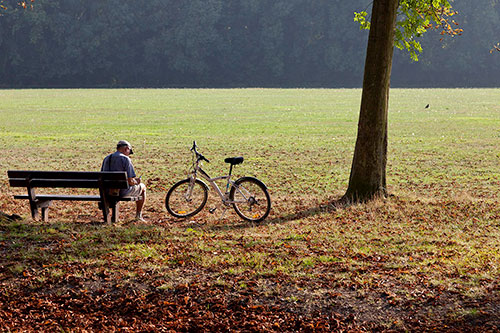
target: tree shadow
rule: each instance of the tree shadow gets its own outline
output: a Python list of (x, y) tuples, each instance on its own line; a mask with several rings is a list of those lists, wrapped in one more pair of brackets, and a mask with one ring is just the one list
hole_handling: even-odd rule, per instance
[(263, 221), (263, 224), (280, 224), (290, 222), (301, 219), (306, 218), (312, 217), (320, 214), (327, 213), (331, 213), (336, 211), (339, 209), (345, 208), (348, 204), (339, 199), (334, 201), (320, 204), (316, 206), (308, 208), (308, 209), (286, 214), (281, 216), (274, 217), (271, 219)]
[(284, 224), (298, 220), (311, 217), (325, 213), (331, 213), (341, 209), (349, 207), (352, 203), (341, 198), (314, 206), (304, 210), (297, 211), (293, 213), (286, 213), (280, 216), (275, 216), (259, 223), (249, 222), (238, 222), (230, 224), (207, 226), (203, 225), (204, 228), (213, 231), (218, 231), (230, 229), (239, 229), (252, 228), (257, 225), (261, 226), (265, 225)]

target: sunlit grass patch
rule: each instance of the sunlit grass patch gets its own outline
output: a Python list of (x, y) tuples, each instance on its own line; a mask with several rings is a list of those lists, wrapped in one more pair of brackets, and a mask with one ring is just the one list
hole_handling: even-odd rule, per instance
[(127, 259), (125, 260), (137, 259), (141, 260), (146, 259), (153, 259), (160, 260), (165, 259), (157, 250), (154, 246), (150, 246), (146, 244), (132, 244), (128, 243), (123, 245), (117, 245), (115, 249), (112, 253), (120, 260)]

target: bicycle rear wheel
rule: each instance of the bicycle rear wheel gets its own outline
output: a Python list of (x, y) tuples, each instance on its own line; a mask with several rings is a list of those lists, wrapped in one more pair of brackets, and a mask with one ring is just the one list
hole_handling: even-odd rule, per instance
[(166, 196), (165, 202), (165, 206), (168, 212), (172, 215), (179, 218), (183, 218), (192, 216), (200, 212), (204, 207), (207, 201), (208, 195), (208, 188), (206, 184), (200, 180), (196, 179), (194, 183), (191, 186), (189, 178), (180, 181), (173, 185), (169, 190)]
[(243, 177), (236, 181), (231, 188), (229, 197), (232, 202), (233, 200), (233, 207), (238, 215), (245, 220), (253, 222), (261, 222), (268, 216), (271, 208), (271, 199), (266, 187), (260, 180), (252, 177)]

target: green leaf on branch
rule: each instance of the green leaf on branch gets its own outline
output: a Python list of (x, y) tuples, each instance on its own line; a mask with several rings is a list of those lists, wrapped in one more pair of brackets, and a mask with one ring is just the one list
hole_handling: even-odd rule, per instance
[[(395, 34), (395, 46), (400, 49), (408, 51), (413, 61), (418, 61), (418, 54), (422, 52), (422, 46), (415, 38), (421, 37), (430, 29), (442, 29), (442, 35), (456, 36), (462, 34), (462, 29), (454, 27), (459, 24), (449, 18), (457, 13), (451, 9), (451, 6), (448, 0), (401, 0), (399, 4), (398, 13), (398, 19)], [(354, 21), (360, 23), (360, 29), (370, 29), (370, 23), (367, 19), (367, 12), (363, 11), (354, 13)]]
[(368, 13), (364, 11), (360, 12), (356, 12), (354, 13), (355, 15), (354, 20), (355, 22), (359, 22), (360, 26), (360, 30), (370, 29), (370, 22), (366, 20)]

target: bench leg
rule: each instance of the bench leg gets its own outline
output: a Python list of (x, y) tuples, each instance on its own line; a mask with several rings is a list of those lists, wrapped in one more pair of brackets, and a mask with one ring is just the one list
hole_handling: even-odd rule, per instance
[(112, 204), (112, 215), (111, 220), (113, 223), (118, 222), (119, 218), (119, 202), (115, 202), (113, 206)]
[(39, 216), (38, 209), (39, 206), (37, 201), (36, 198), (35, 189), (29, 186), (28, 187), (27, 189), (30, 206), (31, 213), (33, 220), (37, 220)]
[(48, 209), (51, 204), (51, 201), (49, 200), (50, 201), (30, 202), (30, 206), (33, 220), (37, 220), (39, 217), (39, 213), (38, 209), (41, 208), (41, 219), (44, 223), (48, 221)]
[(43, 222), (47, 222), (48, 220), (48, 210), (51, 204), (51, 201), (44, 201), (38, 203), (37, 207), (41, 208), (41, 212), (42, 212), (41, 218)]
[(31, 208), (31, 213), (33, 220), (37, 220), (39, 216), (38, 208), (37, 208), (36, 204), (32, 204), (30, 208)]
[(111, 222), (110, 221), (109, 210), (109, 206), (106, 201), (106, 203), (101, 202), (100, 205), (99, 205), (103, 213), (104, 222), (107, 223)]
[(47, 222), (48, 220), (48, 208), (50, 207), (42, 207), (41, 209), (42, 213), (41, 217), (43, 222)]
[(109, 223), (111, 219), (109, 212), (109, 208), (105, 209), (107, 210), (103, 210), (103, 215), (104, 221), (105, 223)]

